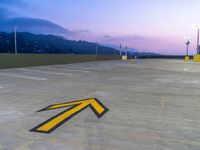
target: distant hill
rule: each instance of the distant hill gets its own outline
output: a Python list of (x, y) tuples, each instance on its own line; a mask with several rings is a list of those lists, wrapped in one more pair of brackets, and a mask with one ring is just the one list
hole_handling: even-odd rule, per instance
[[(26, 32), (18, 32), (17, 35), (17, 46), (18, 52), (23, 53), (57, 53), (78, 54), (96, 54), (96, 43), (94, 43), (83, 41), (73, 41), (67, 40), (60, 36), (50, 35), (34, 34)], [(14, 34), (12, 33), (0, 32), (0, 53), (13, 53), (14, 51)], [(98, 54), (103, 54), (107, 55), (114, 54), (119, 54), (119, 51), (113, 48), (108, 47), (104, 46), (98, 45)]]
[(57, 24), (51, 21), (43, 19), (36, 18), (22, 17), (1, 17), (0, 15), (0, 31), (3, 32), (13, 32), (15, 26), (17, 27), (17, 31), (20, 32), (27, 32), (35, 34), (52, 35), (63, 36), (67, 38), (68, 39), (73, 39), (80, 40), (84, 39), (86, 40), (90, 40), (93, 35), (89, 30), (84, 30), (72, 31)]
[(68, 35), (72, 36), (73, 34), (73, 32), (69, 31), (70, 30), (64, 28), (59, 25), (47, 20), (35, 18), (17, 17), (13, 18), (6, 18), (0, 19), (0, 23), (1, 25), (0, 27), (1, 31), (8, 32), (13, 32), (14, 25), (15, 26), (19, 27), (18, 28), (17, 30), (20, 32), (30, 32), (36, 34), (46, 34), (63, 35)]

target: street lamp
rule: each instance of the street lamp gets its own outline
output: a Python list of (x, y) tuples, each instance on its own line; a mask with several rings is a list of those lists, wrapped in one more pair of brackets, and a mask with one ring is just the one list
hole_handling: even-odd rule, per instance
[(18, 27), (16, 26), (14, 26), (14, 33), (15, 45), (15, 54), (17, 54), (17, 39), (16, 32), (18, 31), (16, 31)]
[(128, 49), (126, 45), (125, 50), (126, 48), (126, 54), (125, 54), (127, 58), (127, 53), (128, 55), (127, 50)]
[(184, 39), (185, 37), (186, 50), (186, 52), (185, 61), (189, 61), (190, 60), (189, 53), (189, 44), (190, 46), (189, 36), (185, 36)]
[(188, 51), (190, 43), (189, 39), (187, 42), (186, 40), (186, 56), (189, 56)]
[(122, 45), (120, 43), (120, 56), (122, 56)]
[(199, 43), (200, 29), (200, 25), (196, 25), (197, 31), (197, 56), (200, 52), (199, 49)]
[(98, 43), (96, 41), (96, 55), (98, 55)]
[(194, 55), (193, 60), (195, 62), (200, 62), (200, 48), (199, 43), (200, 43), (199, 39), (200, 41), (199, 37), (200, 39), (200, 25), (195, 25), (195, 27), (197, 30), (197, 48), (196, 46), (197, 53), (198, 54)]
[(187, 42), (186, 40), (186, 56), (189, 56), (188, 51), (190, 43), (189, 39)]

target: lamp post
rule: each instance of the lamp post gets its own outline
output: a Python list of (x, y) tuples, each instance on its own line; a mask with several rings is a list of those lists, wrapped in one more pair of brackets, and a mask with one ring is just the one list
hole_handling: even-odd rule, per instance
[(197, 31), (197, 55), (200, 54), (199, 48), (199, 44), (200, 30), (200, 26), (198, 25), (196, 25)]
[(185, 62), (186, 60), (187, 62), (190, 61), (189, 52), (189, 44), (190, 46), (189, 36), (185, 36), (184, 39), (185, 37), (186, 50)]
[(15, 54), (17, 54), (17, 39), (16, 32), (18, 31), (16, 31), (18, 27), (16, 26), (14, 26), (14, 33), (15, 45)]
[(120, 57), (122, 54), (122, 45), (120, 43)]
[(189, 56), (188, 50), (189, 50), (190, 41), (188, 39), (186, 42), (186, 56)]
[(186, 47), (186, 56), (189, 56), (189, 51), (190, 39), (189, 41), (190, 37), (188, 36), (184, 36)]
[(125, 50), (126, 48), (126, 54), (125, 54), (127, 58), (127, 53), (128, 55), (127, 50), (128, 49), (126, 45)]
[(96, 55), (98, 55), (98, 43), (96, 41)]
[(193, 60), (195, 62), (200, 62), (200, 44), (199, 46), (200, 42), (199, 39), (200, 41), (200, 25), (197, 24), (198, 25), (195, 25), (196, 30), (197, 28), (197, 48), (196, 46), (197, 53), (198, 54), (194, 55)]

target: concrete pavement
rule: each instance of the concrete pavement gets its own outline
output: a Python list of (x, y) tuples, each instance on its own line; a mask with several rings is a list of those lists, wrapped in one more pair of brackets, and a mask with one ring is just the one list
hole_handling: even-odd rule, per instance
[[(82, 150), (189, 150), (200, 150), (200, 64), (191, 62), (187, 63), (182, 60), (175, 60), (145, 59), (147, 60), (112, 61), (108, 61), (48, 66), (0, 70), (0, 150)], [(41, 112), (35, 112), (50, 105), (85, 99), (88, 98), (97, 98), (110, 110), (100, 119), (97, 118), (90, 108), (84, 110), (60, 126), (50, 134), (30, 132), (29, 130), (66, 109), (67, 108), (63, 108)]]

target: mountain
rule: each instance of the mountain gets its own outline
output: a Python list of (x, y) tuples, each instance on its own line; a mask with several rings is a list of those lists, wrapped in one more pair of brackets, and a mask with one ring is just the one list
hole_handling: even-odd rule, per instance
[(14, 17), (16, 18), (1, 18), (0, 21), (1, 27), (0, 25), (0, 30), (6, 32), (12, 32), (14, 28), (14, 26), (18, 26), (17, 31), (22, 32), (30, 32), (36, 34), (43, 34), (50, 35), (48, 34), (59, 35), (67, 35), (72, 36), (74, 33), (70, 31), (69, 30), (64, 28), (59, 25), (54, 23), (47, 20), (34, 18), (18, 17)]
[[(67, 40), (64, 38), (60, 36), (50, 35), (34, 34), (26, 32), (17, 32), (17, 48), (19, 53), (57, 53), (78, 54), (96, 54), (96, 45), (98, 54), (111, 55), (115, 54), (119, 54), (119, 52), (115, 49), (105, 46), (98, 45), (98, 46), (94, 43), (83, 41), (75, 41)], [(13, 53), (14, 51), (14, 37), (13, 33), (0, 32), (0, 53)]]
[[(91, 41), (87, 43), (89, 43), (99, 41), (103, 41), (98, 43), (107, 49), (109, 48), (109, 52), (103, 51), (102, 50), (102, 54), (117, 53), (115, 54), (119, 53), (119, 45), (111, 44), (110, 44), (109, 40), (113, 40), (114, 39), (110, 36), (98, 37), (93, 33), (88, 30), (84, 30), (72, 31), (68, 30), (57, 24), (47, 20), (43, 19), (34, 18), (22, 17), (4, 17), (7, 15), (1, 15), (1, 12), (0, 15), (0, 32), (12, 33), (14, 29), (15, 26), (17, 26), (17, 33), (20, 32), (20, 36), (25, 37), (23, 36), (27, 37), (31, 36), (31, 46), (36, 46), (37, 44), (34, 45), (32, 42), (33, 38), (35, 42), (39, 40), (34, 37), (42, 38), (46, 38), (45, 35), (51, 35), (55, 38), (56, 37), (60, 39), (62, 35), (65, 39), (70, 39), (77, 40), (78, 43), (79, 42), (85, 42), (80, 44), (83, 45), (87, 42), (84, 41), (78, 41), (79, 40), (84, 40)], [(72, 50), (74, 51), (70, 51), (70, 49), (77, 48), (74, 44), (73, 48), (65, 47), (69, 49), (67, 50), (62, 48), (57, 44), (53, 41), (51, 42), (54, 43), (53, 47), (51, 48), (50, 53), (81, 53), (90, 54), (95, 53), (90, 51), (90, 49), (86, 50), (85, 48), (83, 52)], [(6, 46), (5, 43), (1, 43), (4, 45), (0, 45), (0, 52), (13, 52), (13, 36), (9, 35), (5, 36), (11, 38), (4, 41), (8, 44)], [(39, 52), (37, 48), (29, 47), (28, 48), (30, 50), (24, 49), (21, 46), (21, 52)], [(38, 42), (43, 46), (39, 48), (41, 53), (45, 49), (44, 53), (49, 53), (49, 49), (46, 51), (47, 48), (43, 47), (45, 45)], [(138, 54), (136, 49), (130, 48), (132, 49), (127, 51), (131, 55)], [(96, 44), (93, 43), (93, 46), (88, 46), (93, 50)], [(10, 49), (9, 47), (8, 49), (10, 41), (12, 43)], [(42, 34), (40, 35), (35, 35), (33, 34)], [(51, 36), (47, 37), (51, 39)], [(0, 44), (1, 42), (1, 37), (0, 39)], [(19, 42), (24, 42), (21, 38), (22, 41)], [(119, 42), (121, 41), (117, 42), (115, 43), (121, 43)], [(28, 47), (26, 45), (25, 48), (27, 48)], [(56, 49), (53, 50), (53, 48), (56, 48)], [(48, 42), (48, 40), (44, 42)]]

